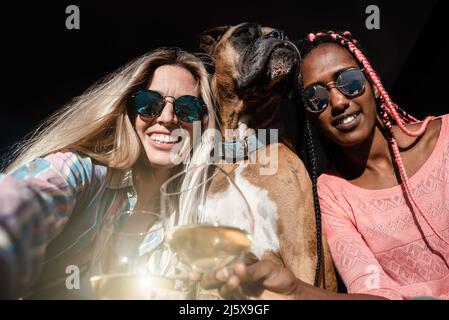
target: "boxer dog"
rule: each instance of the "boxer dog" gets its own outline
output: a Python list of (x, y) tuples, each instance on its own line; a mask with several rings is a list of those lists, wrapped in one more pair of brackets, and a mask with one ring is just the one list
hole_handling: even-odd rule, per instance
[[(210, 55), (214, 61), (215, 71), (212, 80), (212, 89), (218, 105), (224, 149), (232, 149), (226, 154), (232, 156), (232, 161), (225, 155), (219, 165), (230, 174), (247, 199), (255, 218), (255, 230), (253, 238), (252, 253), (258, 258), (272, 259), (288, 268), (299, 278), (309, 284), (313, 284), (317, 267), (317, 246), (316, 227), (311, 179), (303, 163), (295, 153), (288, 140), (283, 135), (280, 141), (261, 143), (257, 138), (257, 129), (268, 129), (279, 128), (281, 101), (296, 84), (299, 74), (299, 58), (296, 47), (287, 40), (282, 31), (252, 23), (244, 23), (234, 26), (223, 26), (204, 31), (200, 36), (199, 45), (200, 50)], [(336, 291), (337, 285), (333, 264), (324, 236), (322, 242), (322, 262), (319, 275), (319, 286)], [(232, 210), (232, 198), (221, 181), (217, 181), (216, 188), (211, 187), (211, 197), (218, 202), (226, 202), (228, 210)], [(225, 216), (227, 212), (215, 212), (215, 214)]]

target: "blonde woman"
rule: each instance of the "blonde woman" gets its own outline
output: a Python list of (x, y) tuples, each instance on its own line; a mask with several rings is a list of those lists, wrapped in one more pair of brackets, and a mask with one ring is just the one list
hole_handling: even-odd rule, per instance
[(0, 298), (16, 298), (22, 296), (45, 298), (64, 298), (60, 294), (64, 292), (67, 266), (74, 265), (85, 271), (91, 259), (93, 240), (100, 224), (107, 215), (132, 208), (137, 209), (154, 210), (157, 206), (160, 185), (175, 171), (191, 163), (199, 164), (208, 160), (212, 144), (202, 141), (200, 132), (197, 142), (193, 132), (194, 124), (201, 124), (202, 131), (215, 128), (215, 116), (208, 75), (202, 60), (178, 48), (162, 48), (149, 53), (133, 61), (101, 82), (96, 84), (49, 119), (13, 156), (14, 160), (7, 166), (0, 181)]

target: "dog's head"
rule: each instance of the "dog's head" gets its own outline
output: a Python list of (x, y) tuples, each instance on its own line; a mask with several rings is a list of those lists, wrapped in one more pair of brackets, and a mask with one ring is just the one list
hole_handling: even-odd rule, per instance
[(299, 55), (297, 49), (286, 37), (283, 31), (268, 27), (263, 27), (256, 23), (242, 23), (235, 26), (222, 26), (204, 31), (200, 36), (199, 49), (214, 58), (215, 72), (212, 84), (213, 92), (220, 107), (220, 113), (223, 128), (235, 129), (239, 122), (244, 122), (253, 128), (265, 128), (280, 120), (280, 106), (281, 98), (292, 92), (296, 85), (299, 73)]
[(248, 94), (253, 95), (270, 94), (277, 93), (281, 95), (291, 88), (298, 71), (299, 59), (296, 48), (286, 37), (283, 31), (268, 27), (263, 27), (256, 23), (243, 23), (235, 26), (222, 26), (204, 31), (200, 36), (200, 49), (213, 57), (215, 61), (215, 75), (219, 84), (223, 84), (229, 95), (233, 93), (241, 97)]

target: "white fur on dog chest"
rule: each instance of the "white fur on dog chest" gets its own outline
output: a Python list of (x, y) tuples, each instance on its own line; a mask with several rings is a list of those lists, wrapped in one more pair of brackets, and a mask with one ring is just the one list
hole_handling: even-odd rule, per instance
[[(235, 171), (235, 183), (240, 189), (247, 200), (254, 216), (254, 227), (255, 231), (253, 235), (253, 239), (251, 251), (259, 258), (267, 251), (279, 252), (279, 239), (277, 231), (278, 208), (275, 202), (268, 197), (268, 191), (252, 184), (240, 174), (248, 164), (240, 164)], [(246, 225), (245, 217), (242, 215), (237, 216), (228, 214), (231, 212), (240, 210), (237, 202), (232, 201), (232, 188), (228, 187), (225, 191), (215, 194), (208, 200), (208, 204), (206, 210), (207, 217), (212, 217), (216, 216), (216, 220), (221, 222), (221, 224), (233, 226)], [(234, 220), (241, 219), (242, 221)]]

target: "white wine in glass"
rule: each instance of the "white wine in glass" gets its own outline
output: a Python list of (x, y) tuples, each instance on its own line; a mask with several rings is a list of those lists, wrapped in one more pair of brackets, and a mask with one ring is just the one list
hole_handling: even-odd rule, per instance
[(195, 271), (202, 272), (210, 272), (231, 264), (240, 259), (251, 249), (252, 235), (254, 231), (254, 219), (250, 208), (245, 197), (229, 175), (221, 168), (213, 163), (186, 170), (172, 177), (161, 186), (161, 207), (167, 232), (167, 243), (180, 260), (189, 266)]
[(225, 226), (205, 224), (199, 224), (195, 225), (189, 225), (176, 227), (168, 234), (168, 243), (170, 248), (177, 253), (179, 259), (189, 265), (195, 270), (205, 272), (218, 269), (229, 264), (249, 251), (251, 244), (251, 237), (249, 233), (239, 228)]

